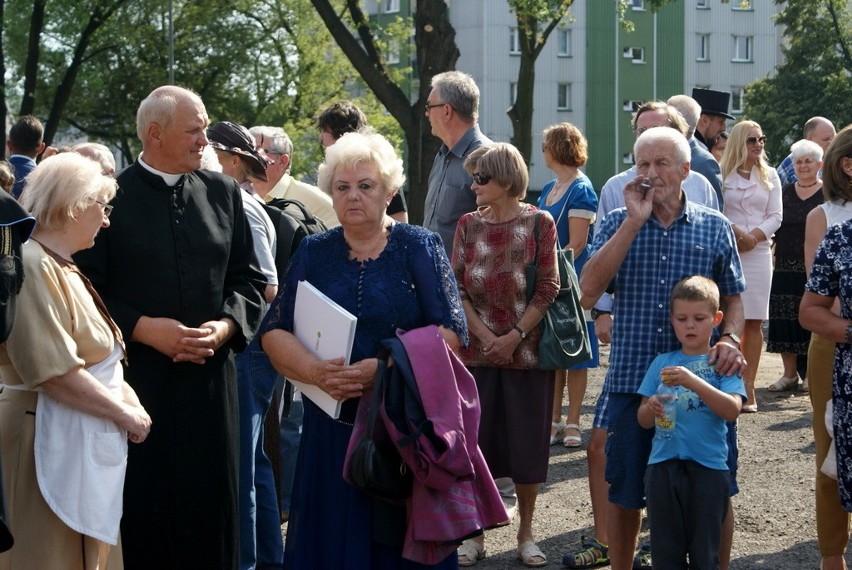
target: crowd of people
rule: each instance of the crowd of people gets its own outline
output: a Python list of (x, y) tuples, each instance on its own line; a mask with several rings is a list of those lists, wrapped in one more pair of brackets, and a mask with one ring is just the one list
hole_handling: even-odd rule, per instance
[[(768, 384), (768, 391), (808, 390), (813, 407), (817, 470), (816, 515), (822, 570), (843, 570), (852, 506), (852, 402), (848, 385), (852, 370), (852, 125), (836, 133), (830, 120), (814, 116), (777, 170), (770, 165), (760, 124), (728, 115), (730, 94), (706, 89), (640, 105), (632, 117), (634, 165), (596, 189), (581, 169), (593, 153), (580, 129), (567, 122), (542, 131), (543, 162), (555, 177), (530, 204), (527, 162), (512, 144), (491, 141), (478, 126), (479, 88), (469, 75), (451, 70), (434, 76), (424, 111), (440, 145), (430, 173), (422, 227), (408, 223), (403, 160), (352, 102), (339, 101), (317, 113), (317, 131), (325, 153), (314, 186), (290, 175), (293, 141), (281, 127), (210, 123), (201, 97), (183, 87), (160, 86), (139, 104), (136, 126), (143, 153), (117, 175), (111, 151), (97, 142), (46, 150), (38, 118), (22, 116), (9, 131), (9, 164), (0, 164), (4, 278), (0, 294), (0, 444), (4, 502), (0, 509), (0, 568), (451, 568), (474, 566), (486, 557), (486, 531), (517, 519), (517, 558), (527, 568), (550, 562), (534, 536), (537, 496), (548, 475), (550, 446), (586, 447), (594, 534), (560, 559), (567, 568), (729, 568), (735, 521), (731, 497), (737, 493), (737, 416), (758, 411), (756, 387), (767, 320), (767, 351), (781, 353), (785, 373)], [(556, 251), (569, 251), (579, 278), (577, 320), (587, 328), (592, 358), (563, 370), (544, 369), (538, 356), (543, 323), (561, 288)], [(304, 281), (357, 320), (349, 354), (325, 360), (297, 329), (296, 310)], [(356, 486), (350, 472), (361, 437), (390, 454), (407, 489), (402, 499)], [(599, 366), (599, 343), (611, 345), (607, 372), (587, 434), (580, 414), (590, 369)], [(292, 250), (279, 227), (293, 204), (322, 223)], [(337, 414), (327, 413), (287, 379), (317, 388), (341, 403)], [(650, 545), (637, 544), (644, 509), (649, 517)], [(377, 378), (406, 383), (392, 391)], [(372, 429), (377, 405), (384, 431)], [(439, 393), (443, 414), (431, 406)], [(388, 439), (399, 428), (410, 437)]]

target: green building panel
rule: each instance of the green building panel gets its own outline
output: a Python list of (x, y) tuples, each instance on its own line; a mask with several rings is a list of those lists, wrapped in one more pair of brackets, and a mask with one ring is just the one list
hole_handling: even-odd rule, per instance
[(590, 158), (586, 171), (598, 192), (609, 177), (629, 168), (634, 138), (631, 124), (632, 112), (635, 105), (654, 99), (664, 99), (683, 90), (684, 34), (684, 2), (675, 2), (655, 13), (649, 10), (630, 10), (624, 15), (633, 23), (634, 29), (628, 32), (618, 22), (614, 2), (596, 0), (588, 3), (588, 22), (589, 34), (587, 56), (588, 83), (587, 110), (587, 137), (589, 141)]

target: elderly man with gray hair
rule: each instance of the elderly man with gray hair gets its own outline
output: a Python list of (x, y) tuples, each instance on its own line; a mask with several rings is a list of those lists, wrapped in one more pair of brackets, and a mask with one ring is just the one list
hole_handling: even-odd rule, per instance
[(116, 166), (115, 157), (108, 147), (102, 144), (93, 142), (85, 142), (74, 145), (71, 150), (81, 155), (93, 160), (101, 165), (102, 173), (110, 176), (114, 174), (116, 170)]
[(456, 226), (461, 216), (477, 209), (475, 194), (471, 189), (472, 177), (463, 167), (466, 157), (474, 150), (492, 141), (481, 132), (477, 124), (480, 93), (476, 83), (470, 75), (457, 71), (449, 71), (433, 76), (432, 89), (427, 98), (425, 112), (430, 122), (432, 134), (441, 139), (442, 143), (436, 156), (429, 176), (428, 189), (425, 201), (424, 226), (440, 235), (447, 253), (451, 257)]
[(720, 211), (724, 203), (722, 191), (722, 180), (720, 166), (713, 156), (695, 137), (695, 133), (701, 114), (701, 107), (695, 99), (686, 95), (676, 95), (669, 98), (667, 103), (679, 111), (686, 121), (688, 129), (686, 135), (691, 151), (690, 169), (703, 175), (710, 182), (717, 196)]
[[(637, 420), (637, 410), (642, 397), (636, 391), (653, 358), (661, 352), (677, 350), (679, 346), (670, 322), (670, 290), (681, 278), (700, 274), (715, 281), (720, 289), (725, 316), (720, 339), (711, 350), (709, 364), (724, 375), (740, 372), (745, 368), (745, 360), (734, 339), (743, 331), (743, 311), (740, 294), (746, 287), (730, 224), (719, 212), (693, 202), (686, 197), (682, 185), (689, 173), (690, 148), (685, 138), (670, 128), (656, 127), (643, 132), (635, 142), (636, 175), (624, 188), (624, 206), (605, 217), (592, 243), (593, 252), (580, 277), (583, 307), (591, 307), (608, 288), (613, 292), (613, 340), (608, 371), (603, 390), (607, 397), (605, 422), (608, 426), (605, 474), (609, 484), (606, 522), (609, 545), (609, 559), (614, 570), (631, 569), (645, 499), (644, 478), (653, 432), (642, 429)], [(652, 535), (652, 551), (655, 541), (666, 537)], [(660, 255), (661, 244), (665, 244), (666, 255)]]
[(248, 131), (254, 136), (258, 151), (268, 160), (265, 181), (251, 176), (252, 187), (267, 202), (277, 198), (300, 201), (315, 216), (321, 220), (329, 229), (340, 224), (334, 211), (331, 198), (315, 186), (294, 179), (290, 174), (294, 147), (290, 138), (282, 128), (268, 126), (253, 126)]

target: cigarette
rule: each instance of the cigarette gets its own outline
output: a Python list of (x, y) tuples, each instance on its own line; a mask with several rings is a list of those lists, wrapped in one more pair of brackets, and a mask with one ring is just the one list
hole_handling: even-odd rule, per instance
[(646, 181), (644, 181), (641, 183), (641, 187), (646, 189), (650, 189), (651, 187), (651, 186), (650, 182)]

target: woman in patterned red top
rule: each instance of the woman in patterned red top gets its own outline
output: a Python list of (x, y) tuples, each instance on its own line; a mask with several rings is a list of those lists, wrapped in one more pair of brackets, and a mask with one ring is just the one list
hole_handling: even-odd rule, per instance
[[(452, 262), (470, 332), (470, 343), (461, 352), (461, 357), (476, 379), (481, 406), (479, 442), (493, 477), (509, 477), (515, 482), (520, 518), (518, 534), (518, 556), (527, 567), (546, 565), (547, 559), (535, 544), (532, 532), (532, 519), (539, 486), (547, 477), (554, 378), (552, 371), (539, 370), (537, 350), (540, 334), (538, 325), (557, 294), (558, 282), (556, 263), (556, 228), (551, 216), (523, 202), (529, 181), (527, 168), (518, 150), (510, 144), (494, 143), (474, 150), (465, 161), (465, 169), (472, 174), (478, 209), (460, 218), (455, 235)], [(459, 565), (469, 567), (485, 556), (484, 537), (466, 541), (459, 550)], [(526, 268), (537, 263), (536, 279), (531, 297), (527, 296)]]

